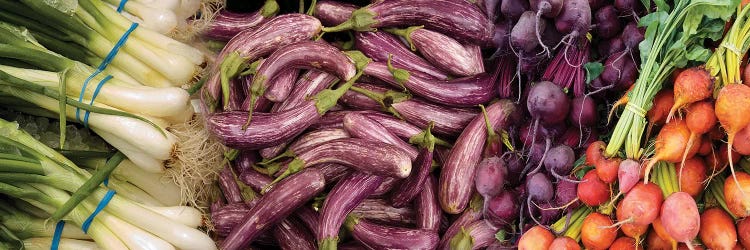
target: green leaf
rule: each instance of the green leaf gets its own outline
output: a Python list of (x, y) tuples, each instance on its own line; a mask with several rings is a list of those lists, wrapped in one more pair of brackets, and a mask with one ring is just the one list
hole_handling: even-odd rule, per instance
[[(656, 6), (658, 11), (664, 11), (668, 12), (670, 10), (670, 6), (663, 0), (654, 0), (654, 2)], [(645, 4), (643, 5), (647, 7), (647, 9), (650, 9), (650, 3), (649, 4)], [(642, 0), (642, 2), (645, 1), (649, 1), (647, 0)]]
[(586, 71), (586, 84), (588, 84), (593, 80), (597, 78), (603, 71), (604, 70), (604, 66), (599, 62), (589, 62), (585, 64), (584, 63), (584, 68)]
[(668, 17), (668, 13), (661, 11), (647, 15), (640, 19), (639, 26), (642, 27), (646, 27), (645, 35), (644, 36), (644, 40), (639, 44), (639, 48), (642, 65), (647, 61), (655, 41), (656, 37), (659, 32), (660, 26), (661, 23), (665, 22)]
[(506, 234), (505, 230), (499, 230), (495, 235), (495, 239), (499, 242), (503, 243), (507, 241), (506, 236), (507, 238), (507, 232)]

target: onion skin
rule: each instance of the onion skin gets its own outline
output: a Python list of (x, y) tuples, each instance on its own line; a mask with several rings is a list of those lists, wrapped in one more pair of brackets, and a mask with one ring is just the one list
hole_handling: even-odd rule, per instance
[(325, 181), (322, 174), (317, 169), (308, 169), (283, 180), (277, 184), (259, 200), (257, 205), (251, 208), (242, 220), (243, 223), (235, 226), (225, 240), (221, 245), (220, 249), (242, 249), (248, 247), (253, 240), (262, 232), (269, 227), (279, 222), (283, 219), (323, 190), (325, 186)]

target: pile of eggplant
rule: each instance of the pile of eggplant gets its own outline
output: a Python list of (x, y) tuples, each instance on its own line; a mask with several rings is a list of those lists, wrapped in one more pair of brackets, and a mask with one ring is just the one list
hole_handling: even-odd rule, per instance
[(634, 24), (643, 7), (637, 1), (610, 3), (600, 0), (384, 0), (362, 3), (322, 0), (304, 8), (286, 6), (267, 0), (252, 13), (239, 13), (223, 9), (204, 32), (205, 39), (226, 42), (209, 68), (200, 96), (207, 129), (228, 148), (226, 165), (217, 179), (224, 197), (212, 202), (210, 217), (221, 249), (273, 248), (290, 249), (447, 249), (513, 248), (525, 229), (566, 219), (578, 205), (576, 191), (580, 177), (574, 169), (576, 160), (608, 125), (600, 118), (613, 96), (632, 85), (639, 58), (636, 47), (645, 32)]

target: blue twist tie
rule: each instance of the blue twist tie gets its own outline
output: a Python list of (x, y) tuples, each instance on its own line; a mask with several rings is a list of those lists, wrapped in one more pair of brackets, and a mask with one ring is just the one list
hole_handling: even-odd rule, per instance
[(124, 6), (127, 2), (127, 0), (121, 0), (116, 11), (119, 13), (121, 13), (124, 7)]
[[(87, 87), (90, 81), (104, 70), (111, 62), (125, 43), (132, 32), (138, 27), (138, 23), (132, 23), (129, 29), (122, 35), (118, 41), (100, 64), (96, 70), (84, 81), (78, 100), (80, 102), (82, 101)], [(108, 81), (110, 77), (105, 77), (99, 84), (96, 91), (94, 96), (92, 96), (92, 105), (95, 98), (98, 93), (98, 90), (104, 82)], [(80, 109), (76, 107), (76, 119), (81, 123), (80, 113)], [(83, 122), (85, 127), (88, 127), (87, 118)], [(88, 113), (87, 111), (86, 117), (88, 117)]]
[(65, 222), (61, 220), (56, 225), (52, 240), (50, 249), (53, 250), (57, 250), (61, 239), (61, 237), (65, 223)]
[(85, 220), (81, 226), (82, 229), (84, 233), (87, 233), (90, 226), (96, 216), (100, 212), (106, 207), (109, 202), (114, 196), (116, 193), (115, 191), (110, 189), (107, 192), (103, 198), (99, 203), (96, 208), (89, 217)]

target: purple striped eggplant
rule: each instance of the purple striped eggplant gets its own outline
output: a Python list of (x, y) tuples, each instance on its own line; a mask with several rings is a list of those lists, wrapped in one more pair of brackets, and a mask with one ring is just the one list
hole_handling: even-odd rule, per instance
[(481, 196), (477, 194), (475, 194), (470, 203), (468, 208), (450, 225), (441, 238), (440, 243), (438, 249), (450, 249), (450, 240), (456, 235), (461, 232), (462, 229), (477, 221), (481, 219), (483, 215), (483, 200)]
[(370, 194), (369, 198), (378, 198), (384, 196), (389, 193), (390, 193), (392, 189), (396, 186), (400, 179), (389, 177), (384, 179), (384, 180), (378, 188)]
[(343, 165), (332, 163), (326, 163), (324, 164), (320, 164), (312, 167), (318, 169), (322, 172), (327, 183), (335, 183), (342, 178), (347, 175), (353, 171), (348, 167)]
[(274, 0), (266, 0), (263, 6), (257, 11), (250, 13), (234, 13), (229, 11), (223, 10), (213, 17), (208, 26), (203, 32), (203, 36), (216, 40), (223, 41), (228, 41), (241, 31), (256, 27), (277, 14), (279, 10), (279, 4)]
[(232, 204), (228, 204), (211, 210), (210, 217), (211, 215), (211, 221), (217, 234), (221, 236), (225, 236), (229, 235), (231, 231), (244, 217), (250, 209), (246, 204), (242, 203), (234, 203)]
[(272, 234), (279, 244), (280, 248), (283, 250), (316, 250), (317, 248), (315, 243), (315, 239), (308, 229), (303, 224), (293, 217), (289, 217), (274, 227)]
[(415, 137), (414, 142), (419, 142), (416, 144), (420, 145), (420, 150), (417, 158), (413, 162), (414, 169), (409, 177), (400, 182), (391, 195), (391, 202), (394, 207), (403, 207), (407, 205), (416, 197), (423, 192), (422, 190), (425, 185), (425, 181), (429, 176), (430, 171), (432, 168), (432, 162), (435, 143), (435, 137), (430, 132), (432, 125), (429, 125), (428, 127), (420, 138)]
[(272, 160), (273, 161), (281, 157), (292, 157), (298, 154), (300, 154), (311, 148), (332, 140), (343, 138), (349, 138), (350, 136), (348, 132), (342, 128), (330, 128), (328, 129), (321, 129), (308, 132), (300, 136), (292, 142), (290, 146), (285, 151), (280, 154), (273, 152), (269, 152), (269, 150), (275, 150), (275, 148), (267, 148), (260, 151), (262, 157)]
[(253, 78), (253, 82), (250, 89), (251, 106), (258, 97), (263, 96), (265, 92), (273, 82), (274, 78), (278, 78), (280, 73), (291, 68), (299, 68), (316, 69), (331, 73), (344, 81), (349, 81), (356, 75), (356, 69), (353, 60), (341, 51), (325, 42), (319, 41), (305, 41), (286, 45), (273, 52), (260, 66)]
[[(354, 216), (348, 216), (346, 222), (346, 226), (356, 240), (373, 249), (420, 249), (431, 250), (436, 248), (440, 239), (437, 232), (427, 230), (385, 226), (370, 222), (365, 219), (361, 219)], [(331, 250), (336, 248), (327, 248)]]
[(255, 191), (259, 192), (273, 181), (273, 179), (267, 175), (251, 169), (251, 170), (244, 172), (238, 176), (241, 182), (247, 185)]
[(210, 75), (203, 89), (206, 93), (201, 95), (204, 105), (211, 110), (220, 105), (222, 101), (226, 102), (229, 95), (227, 88), (223, 92), (221, 78), (231, 79), (236, 75), (224, 75), (222, 78), (221, 65), (225, 58), (231, 58), (233, 53), (238, 53), (240, 58), (246, 62), (252, 62), (275, 51), (279, 48), (285, 45), (312, 39), (319, 34), (322, 28), (322, 24), (314, 17), (302, 14), (286, 14), (277, 16), (258, 26), (254, 29), (244, 30), (231, 39), (225, 46), (216, 58), (216, 62), (209, 71)]
[(470, 249), (474, 250), (479, 249), (484, 249), (497, 241), (495, 237), (496, 231), (490, 223), (484, 220), (478, 220), (468, 225), (450, 240), (449, 248), (440, 248), (445, 250), (456, 249)]
[(413, 51), (419, 51), (422, 56), (435, 66), (453, 75), (460, 76), (472, 76), (484, 72), (484, 66), (480, 50), (478, 50), (478, 46), (472, 44), (465, 46), (449, 36), (423, 28), (419, 26), (402, 29), (386, 29), (386, 31), (405, 38), (410, 45)]
[(389, 131), (400, 138), (406, 140), (408, 140), (422, 132), (420, 128), (409, 123), (405, 121), (384, 113), (365, 113), (366, 116), (374, 120), (382, 125)]
[(280, 175), (277, 179), (281, 179), (305, 167), (325, 163), (336, 163), (345, 165), (362, 172), (386, 177), (403, 178), (407, 177), (411, 171), (411, 162), (407, 154), (395, 146), (377, 141), (372, 141), (355, 138), (343, 138), (330, 141), (313, 148), (309, 151), (300, 154), (286, 166), (286, 171)]
[(300, 222), (304, 224), (309, 231), (313, 234), (313, 236), (317, 235), (317, 231), (319, 223), (319, 214), (312, 208), (308, 206), (304, 206), (295, 211), (294, 215), (298, 218)]
[(383, 181), (383, 177), (359, 172), (354, 172), (338, 182), (328, 194), (320, 211), (320, 223), (317, 232), (316, 238), (318, 242), (319, 249), (336, 249), (339, 240), (338, 235), (339, 230), (347, 215), (379, 185)]
[[(341, 99), (341, 103), (356, 110), (379, 110), (383, 109), (382, 105), (375, 100), (367, 96), (350, 89)], [(375, 91), (380, 92), (385, 92), (392, 89), (386, 87), (360, 83), (356, 83), (353, 87), (364, 88), (369, 90), (376, 89)]]
[[(439, 183), (439, 200), (444, 211), (451, 214), (457, 214), (463, 211), (466, 207), (469, 201), (474, 185), (475, 170), (482, 157), (483, 147), (487, 139), (487, 131), (485, 119), (484, 115), (479, 115), (470, 122), (470, 123), (457, 139), (447, 159), (442, 168)], [(487, 120), (496, 131), (506, 127), (512, 123), (506, 119), (515, 111), (516, 107), (510, 100), (501, 100), (487, 107), (486, 112)]]
[(264, 95), (267, 99), (273, 102), (281, 102), (285, 100), (291, 93), (300, 74), (300, 70), (296, 69), (288, 69), (280, 72), (277, 77), (273, 79)]
[(264, 196), (260, 198), (257, 205), (251, 208), (249, 212), (243, 217), (242, 224), (235, 226), (220, 247), (222, 249), (226, 249), (230, 250), (246, 248), (259, 234), (283, 219), (323, 190), (325, 186), (325, 182), (322, 173), (316, 169), (308, 169), (280, 182), (267, 192)]
[(415, 198), (416, 221), (417, 227), (425, 230), (436, 231), (436, 232), (440, 230), (441, 223), (443, 222), (443, 214), (438, 201), (437, 194), (437, 179), (432, 176), (428, 176), (424, 183), (424, 186), (421, 193)]
[(345, 130), (353, 137), (369, 140), (383, 142), (397, 147), (407, 154), (412, 160), (416, 159), (419, 153), (419, 151), (411, 145), (405, 142), (390, 132), (382, 125), (362, 114), (354, 113), (350, 113), (345, 116), (343, 121)]
[(237, 173), (240, 175), (247, 171), (254, 171), (253, 167), (259, 160), (258, 155), (256, 151), (240, 151), (236, 158), (234, 160), (232, 165)]
[[(449, 80), (437, 80), (427, 79), (415, 75), (401, 74), (396, 79), (386, 63), (372, 62), (365, 69), (365, 74), (378, 78), (387, 82), (395, 87), (401, 87), (402, 85), (414, 94), (434, 102), (456, 107), (469, 107), (488, 102), (494, 97), (494, 87), (496, 78), (496, 74), (480, 74), (475, 76), (460, 78)], [(394, 69), (397, 71), (402, 69)]]
[(411, 207), (396, 208), (390, 205), (386, 200), (380, 199), (365, 199), (350, 213), (360, 218), (367, 219), (371, 221), (388, 225), (395, 225), (409, 227), (416, 225), (416, 211)]
[(390, 60), (395, 67), (402, 68), (428, 79), (439, 79), (443, 80), (448, 78), (448, 75), (411, 51), (403, 44), (399, 38), (386, 32), (359, 32), (355, 34), (355, 48), (375, 61), (384, 63)]
[(351, 13), (359, 8), (358, 6), (351, 4), (337, 1), (327, 0), (317, 1), (314, 11), (314, 16), (320, 20), (323, 25), (328, 26), (335, 26), (340, 24), (346, 21), (351, 17)]
[(350, 19), (340, 25), (323, 30), (327, 32), (333, 32), (351, 29), (359, 31), (365, 31), (377, 28), (396, 27), (422, 25), (431, 30), (454, 36), (461, 42), (474, 43), (482, 45), (487, 44), (491, 41), (492, 33), (492, 24), (481, 10), (468, 1), (443, 0), (425, 1), (401, 0), (390, 0), (377, 2), (354, 11)]
[[(249, 87), (251, 84), (253, 79), (251, 75), (241, 77), (242, 87), (244, 92), (244, 98), (238, 110), (235, 106), (231, 106), (235, 104), (230, 102), (229, 110), (236, 111), (245, 111), (250, 110), (250, 104), (251, 99), (249, 97)], [(265, 112), (269, 110), (273, 103), (263, 96), (256, 101), (252, 109), (255, 112)], [(235, 93), (230, 93), (230, 99), (238, 94)]]
[(235, 181), (235, 178), (231, 168), (228, 164), (219, 172), (218, 178), (219, 186), (222, 193), (226, 199), (230, 203), (238, 203), (242, 202), (242, 195), (239, 187)]
[(350, 240), (350, 241), (339, 244), (337, 248), (339, 249), (337, 250), (367, 250), (372, 249), (355, 240)]
[(410, 98), (400, 93), (392, 91), (388, 91), (384, 88), (367, 84), (358, 84), (348, 91), (350, 98), (346, 99), (342, 97), (341, 101), (348, 104), (348, 101), (356, 99), (350, 96), (361, 95), (355, 98), (358, 100), (365, 96), (370, 98), (384, 106), (390, 105), (382, 108), (396, 116), (400, 117), (410, 123), (425, 129), (430, 122), (434, 122), (434, 126), (435, 133), (452, 137), (456, 137), (478, 113), (477, 111), (472, 109), (447, 107), (433, 104), (415, 97)]

